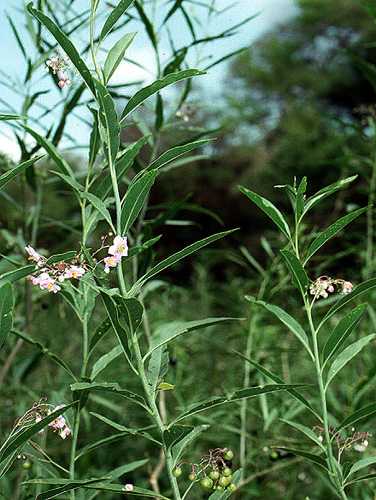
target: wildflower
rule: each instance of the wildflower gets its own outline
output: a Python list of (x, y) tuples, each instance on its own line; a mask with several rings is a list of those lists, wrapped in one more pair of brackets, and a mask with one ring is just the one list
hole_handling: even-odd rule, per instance
[(69, 267), (68, 267), (63, 276), (66, 278), (78, 278), (82, 277), (85, 273), (85, 269), (82, 267), (80, 267), (73, 265)]
[(131, 484), (125, 484), (125, 485), (122, 489), (122, 491), (133, 491), (133, 485)]
[(351, 292), (351, 291), (353, 287), (352, 283), (348, 281), (346, 281), (342, 283), (342, 293), (346, 294)]
[(29, 255), (28, 261), (29, 260), (33, 260), (38, 263), (44, 262), (45, 258), (37, 252), (29, 245), (25, 247), (25, 249)]
[(114, 256), (109, 256), (104, 258), (105, 267), (104, 271), (107, 273), (109, 273), (110, 269), (110, 267), (116, 267), (119, 262), (121, 261), (121, 257), (117, 255), (112, 255)]
[(51, 69), (53, 73), (58, 75), (59, 79), (58, 85), (61, 89), (65, 85), (69, 85), (72, 81), (67, 77), (66, 73), (68, 69), (72, 69), (72, 66), (70, 66), (70, 59), (66, 56), (61, 55), (59, 52), (56, 52), (54, 56), (51, 57), (51, 59), (46, 61), (46, 66), (45, 71), (48, 73)]
[(127, 239), (126, 237), (122, 238), (121, 236), (117, 235), (114, 239), (113, 243), (114, 244), (109, 247), (108, 254), (121, 257), (129, 255), (128, 254), (128, 250)]

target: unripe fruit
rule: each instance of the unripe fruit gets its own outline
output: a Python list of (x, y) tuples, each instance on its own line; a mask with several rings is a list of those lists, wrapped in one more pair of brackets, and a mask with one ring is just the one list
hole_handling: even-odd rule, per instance
[(32, 464), (31, 465), (31, 461), (27, 460), (23, 462), (22, 461), (21, 467), (25, 470), (26, 470), (30, 469)]
[(220, 491), (221, 492), (225, 490), (225, 489), (224, 487), (219, 485), (218, 483), (215, 487), (216, 492), (217, 491)]
[(214, 480), (217, 480), (219, 478), (220, 474), (218, 470), (214, 469), (209, 473), (209, 477)]
[(224, 459), (227, 460), (232, 460), (232, 459), (234, 455), (233, 451), (232, 450), (228, 450), (224, 455)]
[(182, 471), (181, 467), (178, 466), (173, 469), (172, 473), (175, 477), (179, 477), (182, 473)]
[(227, 487), (226, 489), (232, 492), (234, 492), (237, 488), (236, 484), (234, 483), (230, 483)]
[(228, 478), (224, 476), (221, 476), (218, 480), (218, 485), (219, 485), (224, 488), (229, 484)]
[(193, 472), (192, 472), (188, 475), (188, 479), (191, 481), (195, 481), (197, 478), (197, 473)]
[(226, 467), (221, 471), (223, 476), (227, 477), (231, 475), (232, 473), (231, 469), (228, 467)]
[(213, 485), (214, 484), (212, 479), (208, 477), (205, 477), (200, 480), (200, 484), (201, 488), (205, 490), (212, 489)]

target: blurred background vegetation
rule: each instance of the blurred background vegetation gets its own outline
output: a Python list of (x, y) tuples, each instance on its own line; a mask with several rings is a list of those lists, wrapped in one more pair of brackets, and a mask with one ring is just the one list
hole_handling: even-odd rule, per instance
[[(263, 299), (280, 301), (289, 311), (299, 307), (285, 277), (285, 270), (277, 255), (281, 243), (269, 221), (235, 188), (239, 183), (272, 200), (279, 208), (290, 211), (285, 190), (273, 188), (308, 175), (308, 196), (328, 184), (357, 173), (357, 180), (312, 212), (307, 237), (353, 209), (368, 204), (376, 141), (369, 120), (376, 119), (375, 91), (357, 67), (351, 54), (376, 65), (376, 26), (372, 15), (376, 8), (373, 0), (296, 0), (300, 10), (295, 18), (273, 29), (241, 53), (231, 59), (223, 86), (213, 90), (214, 97), (204, 104), (200, 99), (200, 83), (195, 81), (189, 101), (161, 143), (161, 151), (209, 129), (216, 138), (196, 160), (161, 174), (152, 189), (144, 226), (151, 236), (163, 235), (155, 250), (143, 253), (140, 267), (148, 265), (215, 231), (239, 227), (230, 237), (160, 274), (143, 292), (143, 299), (149, 311), (149, 322), (154, 326), (173, 319), (191, 320), (215, 315), (241, 317), (243, 321), (202, 331), (175, 340), (170, 350), (170, 371), (166, 380), (176, 385), (174, 393), (166, 393), (168, 411), (243, 386), (244, 364), (232, 351), (245, 352), (253, 312), (243, 295), (258, 295), (260, 287), (259, 265), (267, 271)], [(280, 395), (252, 401), (248, 406), (249, 416), (246, 483), (233, 497), (239, 499), (329, 500), (332, 494), (324, 476), (300, 459), (271, 452), (270, 445), (298, 443), (300, 437), (278, 419), (286, 412), (295, 413), (294, 402)], [(51, 165), (39, 162), (38, 173), (43, 181), (43, 196), (39, 191), (39, 179), (16, 179), (1, 192), (0, 253), (10, 259), (20, 260), (20, 250), (34, 237), (38, 247), (50, 254), (78, 248), (80, 220), (74, 196), (60, 179), (47, 175)], [(65, 376), (33, 346), (12, 337), (0, 352), (0, 402), (1, 406), (0, 435), (3, 441), (15, 417), (48, 392), (49, 400), (56, 404), (67, 397)], [(27, 333), (56, 353), (63, 353), (74, 369), (80, 342), (80, 331), (68, 305), (45, 293), (18, 287), (18, 323), (24, 325), (22, 303), (33, 302), (33, 321), (27, 322)], [(293, 336), (281, 331), (278, 322), (258, 312), (253, 325), (252, 359), (281, 375), (286, 382), (310, 382), (310, 373), (295, 363), (301, 349)], [(373, 262), (366, 262), (364, 239), (367, 219), (361, 217), (319, 253), (311, 279), (322, 273), (358, 282), (373, 270)], [(330, 393), (334, 419), (375, 400), (372, 384), (376, 376), (374, 344), (352, 364)], [(189, 460), (195, 461), (210, 448), (229, 445), (236, 454), (239, 447), (239, 412), (221, 409), (195, 417), (195, 423), (210, 423), (210, 429), (188, 450)], [(155, 461), (155, 450), (133, 435), (115, 446), (97, 448), (78, 462), (78, 470), (90, 467), (93, 475), (145, 456)], [(131, 428), (149, 426), (133, 407), (122, 401), (92, 396), (80, 444), (84, 447), (91, 434), (104, 438), (110, 433), (106, 426), (89, 417), (89, 411), (97, 411)], [(29, 474), (20, 467), (16, 474), (0, 483), (3, 498), (14, 498), (14, 484)], [(156, 215), (181, 200), (181, 207), (175, 218), (161, 228), (154, 225)], [(376, 488), (372, 480), (353, 492), (355, 500), (375, 499)], [(147, 468), (136, 471), (124, 481), (147, 487)], [(64, 460), (65, 443), (50, 440), (50, 456)], [(141, 136), (136, 124), (124, 130), (124, 145)], [(120, 359), (108, 366), (106, 380), (118, 377)], [(103, 354), (116, 344), (108, 335), (98, 346)], [(96, 305), (92, 328), (96, 328), (103, 318), (103, 311)], [(1, 173), (12, 167), (12, 161), (4, 155), (0, 158)], [(257, 372), (251, 372), (251, 385), (266, 382)], [(372, 317), (364, 325), (365, 334), (376, 326)], [(5, 258), (0, 263), (0, 272), (13, 268)], [(40, 209), (38, 229), (33, 226), (33, 212)], [(80, 170), (80, 152), (69, 158)], [(150, 123), (154, 116), (145, 109), (142, 119)], [(147, 163), (150, 152), (144, 151), (137, 161)], [(132, 391), (131, 379), (119, 383)], [(376, 446), (371, 439), (368, 454), (376, 452)], [(107, 228), (97, 227), (98, 238)], [(25, 492), (18, 495), (20, 500), (29, 498)], [(373, 431), (372, 422), (364, 430)]]

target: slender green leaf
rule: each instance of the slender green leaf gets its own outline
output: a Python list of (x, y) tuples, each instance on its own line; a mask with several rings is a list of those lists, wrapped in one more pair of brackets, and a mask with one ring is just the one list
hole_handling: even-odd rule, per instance
[(354, 463), (350, 469), (348, 473), (348, 476), (365, 468), (376, 463), (376, 457), (368, 457), (360, 460)]
[(194, 426), (190, 426), (178, 424), (174, 425), (168, 427), (163, 433), (163, 441), (167, 451), (169, 453), (172, 447), (180, 441), (189, 434), (192, 430)]
[(160, 445), (161, 443), (152, 436), (146, 430), (150, 429), (150, 427), (139, 429), (134, 429), (128, 428), (123, 425), (113, 421), (106, 417), (95, 412), (91, 412), (91, 415), (106, 423), (108, 425), (123, 433), (123, 437), (126, 435), (136, 436), (140, 436), (145, 438), (155, 443)]
[(50, 265), (59, 262), (70, 260), (76, 257), (78, 252), (74, 251), (68, 251), (61, 254), (57, 254), (53, 255), (47, 259), (46, 264), (46, 265)]
[(296, 214), (296, 219), (299, 220), (303, 212), (304, 206), (304, 196), (306, 191), (307, 183), (307, 178), (305, 177), (304, 176), (298, 188), (296, 195), (296, 208), (295, 206)]
[(89, 350), (90, 353), (95, 346), (99, 341), (100, 341), (110, 328), (111, 326), (110, 318), (106, 317), (100, 324), (97, 328), (92, 337), (90, 341)]
[(141, 89), (134, 94), (128, 102), (123, 111), (121, 115), (120, 122), (125, 118), (137, 107), (141, 104), (148, 98), (153, 95), (167, 86), (175, 83), (182, 80), (196, 76), (205, 74), (205, 72), (194, 69), (188, 69), (175, 73), (171, 73), (161, 79), (155, 81), (151, 84)]
[(98, 376), (100, 372), (104, 370), (111, 362), (119, 356), (120, 356), (123, 351), (121, 346), (117, 345), (107, 353), (106, 353), (99, 358), (94, 364), (90, 375), (90, 379), (93, 380)]
[(363, 408), (356, 411), (349, 416), (341, 422), (339, 426), (337, 427), (336, 431), (337, 435), (339, 433), (341, 429), (351, 426), (356, 422), (362, 419), (370, 416), (376, 413), (376, 403), (373, 403)]
[(158, 174), (158, 170), (156, 169), (147, 172), (135, 182), (130, 185), (124, 197), (122, 209), (121, 213), (120, 230), (122, 236), (127, 233), (140, 212), (145, 202), (147, 196)]
[(313, 462), (322, 467), (328, 471), (329, 471), (329, 469), (327, 463), (325, 459), (318, 455), (302, 451), (289, 448), (285, 447), (273, 447), (284, 451), (284, 452), (293, 454), (307, 459)]
[(11, 332), (40, 351), (64, 369), (70, 376), (73, 380), (77, 381), (76, 377), (69, 367), (66, 364), (66, 363), (39, 342), (35, 340), (23, 332), (18, 329), (13, 328)]
[(50, 157), (55, 163), (61, 171), (64, 174), (70, 177), (75, 180), (74, 175), (68, 163), (61, 155), (51, 141), (40, 135), (35, 131), (25, 125), (21, 124), (22, 127), (37, 141), (40, 146), (44, 148)]
[(90, 135), (89, 152), (89, 169), (92, 168), (98, 156), (99, 151), (101, 144), (101, 140), (99, 128), (99, 111), (88, 106), (89, 109), (93, 115), (93, 121), (92, 130)]
[(347, 485), (352, 484), (363, 481), (368, 481), (376, 478), (376, 473), (372, 473), (364, 476), (359, 477), (353, 480), (346, 482)]
[(36, 479), (29, 481), (24, 482), (27, 484), (49, 484), (51, 485), (55, 484), (62, 485), (39, 494), (36, 496), (36, 500), (48, 500), (57, 496), (65, 492), (74, 490), (78, 488), (84, 487), (91, 484), (98, 484), (99, 481), (110, 480), (110, 478), (106, 479), (102, 478), (80, 480), (53, 478), (43, 479)]
[(99, 198), (93, 194), (89, 192), (82, 192), (84, 193), (80, 193), (82, 197), (88, 199), (90, 202), (108, 223), (113, 232), (116, 234), (116, 231), (113, 225), (110, 214), (103, 201)]
[(339, 190), (343, 187), (356, 179), (358, 175), (355, 175), (339, 181), (327, 186), (320, 190), (314, 195), (306, 200), (302, 216), (304, 215), (314, 206), (322, 200), (328, 196)]
[(44, 156), (45, 155), (41, 155), (30, 159), (9, 171), (5, 172), (4, 174), (0, 176), (0, 188), (4, 187), (7, 183), (20, 173), (32, 165), (38, 160)]
[(184, 412), (177, 417), (171, 425), (187, 417), (216, 406), (239, 400), (258, 396), (264, 394), (285, 390), (295, 389), (301, 387), (306, 387), (306, 384), (297, 384), (293, 385), (285, 384), (273, 384), (271, 385), (267, 385), (248, 388), (236, 391), (226, 396), (216, 396), (201, 402), (193, 404), (187, 407)]
[(376, 287), (376, 277), (366, 281), (355, 287), (350, 293), (346, 294), (333, 305), (325, 315), (320, 324), (318, 330), (319, 330), (324, 323), (328, 319), (346, 304), (361, 294)]
[(24, 120), (28, 117), (25, 116), (21, 116), (13, 114), (4, 114), (0, 113), (0, 120), (16, 120), (20, 119)]
[(203, 328), (226, 322), (242, 320), (239, 318), (220, 317), (218, 318), (209, 318), (202, 320), (186, 322), (175, 321), (160, 325), (153, 336), (149, 350), (144, 356), (143, 361), (147, 359), (155, 349), (157, 349), (171, 340), (183, 334), (188, 333)]
[[(271, 372), (259, 364), (246, 357), (242, 354), (236, 351), (235, 351), (238, 355), (255, 367), (259, 372), (268, 377), (275, 382), (279, 384), (283, 384), (285, 383), (282, 379)], [(293, 389), (286, 391), (299, 401), (316, 416), (318, 420), (322, 421), (322, 417), (315, 411), (311, 405), (300, 393)]]
[(103, 128), (103, 133), (102, 140), (105, 145), (105, 151), (108, 163), (115, 163), (120, 144), (120, 126), (116, 110), (114, 101), (109, 92), (98, 80), (95, 80), (95, 84), (97, 88), (98, 92), (99, 116), (99, 121)]
[(14, 306), (13, 293), (13, 288), (10, 282), (5, 282), (0, 288), (0, 348), (8, 336), (8, 335), (12, 327), (13, 322), (13, 318), (12, 311)]
[(59, 177), (63, 180), (75, 190), (79, 195), (83, 195), (82, 194), (85, 190), (84, 186), (82, 185), (71, 176), (55, 171), (51, 171), (51, 172)]
[(346, 340), (360, 320), (367, 308), (367, 304), (361, 304), (349, 312), (346, 316), (341, 319), (332, 332), (327, 341), (324, 347), (323, 352), (323, 358), (322, 362), (324, 367), (329, 358), (334, 355)]
[(312, 428), (306, 426), (298, 423), (282, 419), (280, 421), (284, 422), (292, 427), (293, 427), (301, 432), (305, 435), (318, 446), (326, 453), (326, 451), (325, 447), (321, 441), (319, 440), (318, 436), (312, 429)]
[(159, 348), (154, 350), (151, 355), (149, 360), (148, 367), (146, 375), (148, 383), (150, 387), (150, 393), (155, 393), (158, 384), (161, 383), (168, 370), (169, 366), (169, 357), (168, 352), (166, 346), (163, 345)]
[(180, 440), (174, 444), (172, 448), (173, 462), (174, 467), (180, 460), (186, 449), (191, 442), (195, 439), (204, 431), (210, 428), (210, 425), (206, 424), (196, 426), (186, 435)]
[(333, 362), (328, 372), (327, 381), (325, 387), (325, 391), (332, 380), (341, 369), (353, 358), (362, 350), (364, 346), (368, 344), (370, 341), (376, 337), (376, 334), (370, 334), (347, 347), (344, 351), (339, 354)]
[(369, 206), (357, 210), (341, 218), (334, 223), (324, 231), (313, 241), (308, 250), (307, 256), (304, 263), (306, 263), (315, 252), (331, 238), (336, 234), (348, 224), (362, 213), (369, 209), (371, 207)]
[(135, 298), (130, 298), (126, 299), (119, 296), (114, 296), (114, 300), (115, 300), (119, 308), (121, 314), (121, 318), (125, 323), (125, 327), (127, 331), (130, 338), (132, 339), (136, 333), (141, 323), (143, 314), (143, 307), (140, 301)]
[(290, 229), (282, 214), (270, 201), (263, 197), (262, 197), (248, 189), (244, 187), (239, 185), (238, 189), (256, 204), (264, 213), (270, 217), (287, 238), (289, 241), (291, 238)]
[(120, 0), (119, 2), (107, 18), (104, 24), (99, 37), (98, 44), (100, 44), (112, 29), (117, 22), (129, 7), (130, 7), (134, 0)]
[(8, 282), (13, 283), (19, 280), (20, 279), (24, 278), (30, 274), (34, 271), (35, 271), (35, 265), (29, 265), (16, 270), (5, 273), (0, 276), (0, 288), (4, 283)]
[(275, 315), (282, 323), (286, 325), (289, 329), (298, 339), (304, 346), (307, 351), (310, 355), (313, 360), (314, 357), (310, 347), (308, 337), (302, 326), (291, 316), (285, 311), (279, 307), (265, 302), (261, 300), (258, 300), (251, 296), (245, 296), (246, 300), (261, 306), (267, 310)]
[(281, 250), (282, 255), (286, 261), (288, 267), (292, 275), (292, 279), (293, 283), (297, 286), (303, 296), (307, 295), (308, 278), (306, 273), (300, 261), (291, 251), (287, 250)]
[(153, 25), (152, 23), (147, 16), (143, 8), (143, 2), (140, 3), (138, 0), (135, 0), (134, 3), (140, 17), (140, 19), (143, 23), (145, 27), (145, 30), (155, 50), (157, 51), (158, 49), (157, 39), (155, 34)]
[(159, 168), (178, 157), (203, 145), (207, 143), (212, 141), (212, 139), (205, 139), (207, 140), (202, 140), (189, 143), (179, 146), (174, 147), (166, 151), (161, 155), (153, 162), (148, 166), (148, 171)]
[(219, 239), (232, 233), (235, 229), (216, 234), (199, 241), (174, 254), (161, 262), (148, 271), (146, 274), (136, 281), (128, 293), (129, 296), (132, 296), (138, 293), (141, 288), (146, 281), (161, 271), (169, 267), (180, 260), (189, 255), (193, 253), (207, 245)]
[(51, 19), (42, 12), (33, 8), (33, 4), (31, 1), (27, 6), (28, 11), (39, 20), (39, 22), (45, 26), (65, 52), (89, 89), (95, 98), (96, 92), (93, 78), (89, 69), (81, 58), (74, 45), (69, 39)]
[(109, 51), (105, 61), (103, 71), (106, 83), (108, 83), (110, 79), (124, 57), (127, 49), (132, 42), (136, 34), (135, 32), (126, 34), (115, 43), (113, 47)]
[(144, 398), (135, 393), (121, 388), (118, 383), (114, 383), (102, 382), (104, 383), (94, 382), (91, 383), (87, 382), (79, 382), (70, 385), (72, 391), (77, 391), (89, 393), (93, 391), (101, 391), (108, 392), (119, 395), (126, 398), (135, 403), (141, 406), (148, 411), (150, 411), (148, 407), (145, 402)]

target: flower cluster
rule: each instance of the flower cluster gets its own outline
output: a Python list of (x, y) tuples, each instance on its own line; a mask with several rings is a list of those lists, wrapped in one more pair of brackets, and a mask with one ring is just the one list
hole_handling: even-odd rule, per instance
[(111, 267), (116, 267), (119, 262), (120, 262), (122, 257), (128, 255), (128, 251), (127, 238), (117, 235), (114, 239), (113, 244), (109, 247), (108, 252), (109, 255), (103, 259), (105, 266), (104, 272), (109, 273)]
[(36, 262), (36, 271), (26, 278), (32, 281), (33, 285), (38, 285), (41, 290), (47, 289), (50, 292), (57, 293), (61, 288), (58, 283), (62, 283), (66, 279), (82, 277), (85, 273), (84, 267), (76, 265), (80, 261), (76, 258), (73, 264), (69, 264), (64, 261), (62, 261), (55, 263), (49, 264), (47, 259), (35, 251), (30, 245), (24, 248), (29, 255), (29, 260)]
[(54, 56), (51, 57), (51, 59), (46, 61), (46, 66), (45, 71), (48, 73), (51, 68), (53, 74), (57, 74), (59, 78), (58, 84), (61, 89), (64, 85), (68, 85), (72, 82), (67, 76), (67, 70), (73, 67), (69, 65), (70, 59), (66, 56), (61, 55), (59, 52), (56, 52)]
[[(361, 432), (355, 432), (355, 428), (351, 427), (347, 428), (348, 432), (353, 433), (349, 436), (345, 440), (342, 435), (342, 431), (338, 432), (336, 427), (332, 428), (329, 424), (328, 430), (330, 435), (334, 436), (337, 444), (338, 450), (338, 459), (339, 461), (342, 452), (346, 449), (350, 449), (353, 444), (356, 451), (363, 451), (368, 445), (368, 439), (366, 438), (372, 437), (372, 434), (366, 431)], [(316, 426), (312, 428), (318, 435), (318, 439), (323, 442), (323, 436), (324, 430), (321, 426)]]
[[(16, 420), (13, 425), (16, 432), (24, 428), (39, 422), (54, 411), (65, 407), (64, 404), (56, 406), (46, 403), (46, 398), (42, 398), (39, 402), (33, 404), (32, 408), (27, 411), (24, 415)], [(71, 431), (66, 422), (65, 418), (60, 415), (47, 425), (53, 429), (53, 430), (57, 432), (59, 436), (63, 439), (70, 435)], [(44, 429), (41, 429), (37, 434), (44, 434)]]
[(346, 294), (351, 292), (353, 286), (351, 282), (340, 279), (333, 279), (327, 276), (320, 276), (310, 285), (309, 290), (311, 295), (314, 295), (315, 300), (320, 297), (327, 298), (329, 294), (336, 291), (340, 293)]

